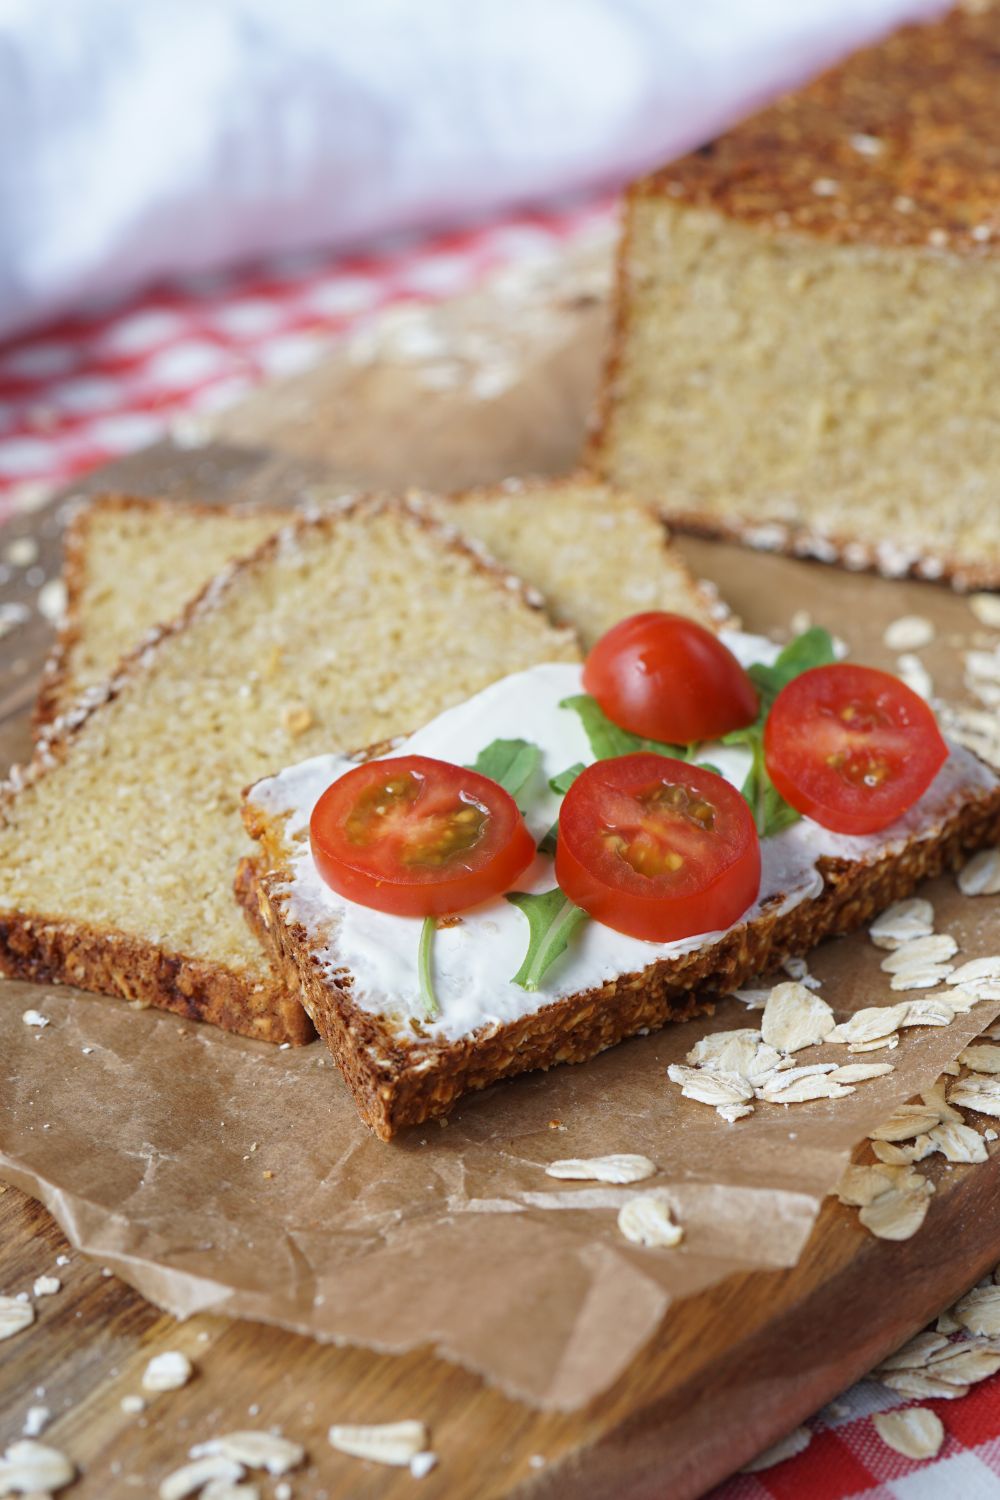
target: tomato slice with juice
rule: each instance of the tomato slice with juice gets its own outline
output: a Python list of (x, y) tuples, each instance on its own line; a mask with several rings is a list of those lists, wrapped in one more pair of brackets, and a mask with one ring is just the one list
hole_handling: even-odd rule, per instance
[(854, 835), (872, 834), (889, 826), (922, 796), (947, 758), (948, 750), (929, 705), (918, 695), (889, 673), (863, 666), (839, 663), (813, 668), (789, 683), (776, 697), (765, 726), (764, 745), (767, 770), (779, 794), (798, 811), (833, 831)]
[(530, 864), (536, 851), (533, 840), (512, 797), (496, 783), (474, 771), (428, 757), (411, 755), (367, 762), (351, 770), (329, 786), (316, 803), (310, 821), (311, 850), (320, 875), (338, 893), (361, 904), (400, 916), (441, 916), (469, 908), (506, 890)]
[(669, 744), (687, 744), (716, 738), (753, 722), (758, 713), (758, 696), (752, 680), (732, 652), (713, 633), (691, 619), (666, 612), (648, 612), (629, 617), (611, 628), (593, 647), (584, 665), (583, 686), (615, 724), (638, 736)]
[(556, 857), (556, 880), (569, 899), (607, 926), (632, 936), (662, 943), (730, 927), (752, 904), (759, 893), (761, 870), (760, 843), (751, 812), (741, 794), (721, 777), (696, 765), (644, 752), (598, 762), (581, 772), (567, 793), (561, 809)]

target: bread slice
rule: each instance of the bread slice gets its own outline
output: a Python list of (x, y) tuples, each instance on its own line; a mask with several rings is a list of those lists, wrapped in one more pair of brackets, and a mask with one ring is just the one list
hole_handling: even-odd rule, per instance
[(1000, 586), (1000, 469), (995, 394), (1000, 365), (995, 332), (1000, 316), (1000, 116), (997, 105), (1000, 6), (957, 7), (936, 24), (907, 27), (711, 143), (635, 184), (628, 195), (619, 263), (613, 344), (591, 457), (601, 475), (659, 506), (674, 525), (894, 575), (946, 576), (961, 586)]
[(240, 787), (296, 754), (386, 738), (514, 669), (539, 661), (579, 658), (572, 632), (554, 627), (518, 580), (485, 561), (405, 502), (362, 499), (327, 517), (290, 523), (245, 560), (219, 574), (174, 623), (147, 639), (89, 706), (58, 719), (39, 742), (32, 763), (8, 785), (0, 801), (0, 970), (12, 978), (67, 982), (149, 1003), (269, 1041), (303, 1041), (311, 1031), (299, 1005), (272, 970), (232, 900), (232, 870), (248, 844), (238, 814)]
[[(441, 499), (421, 496), (419, 503), (486, 548), (499, 562), (542, 591), (551, 615), (576, 629), (585, 647), (623, 616), (645, 609), (665, 609), (692, 616), (711, 626), (728, 613), (709, 583), (696, 583), (654, 512), (607, 486), (577, 475), (555, 480), (518, 480)], [(77, 513), (68, 529), (65, 546), (66, 619), (46, 668), (36, 709), (36, 732), (109, 675), (148, 630), (173, 618), (227, 561), (250, 551), (289, 519), (288, 511), (252, 511), (109, 494)], [(322, 489), (314, 497), (323, 506)]]
[(78, 700), (85, 692), (109, 679), (120, 661), (154, 627), (174, 618), (227, 562), (252, 551), (289, 519), (286, 511), (246, 511), (113, 494), (100, 497), (76, 512), (65, 533), (63, 578), (66, 586), (66, 609), (62, 627), (45, 668), (35, 711), (35, 733)]
[(681, 613), (714, 628), (728, 612), (709, 583), (695, 582), (656, 513), (624, 492), (579, 473), (559, 479), (511, 480), (449, 497), (440, 512), (465, 534), (483, 543), (491, 554), (541, 590), (554, 617), (574, 627), (587, 649), (615, 623), (631, 614), (653, 609)]
[[(587, 922), (532, 995), (512, 982), (528, 943), (524, 916), (501, 898), (439, 924), (432, 957), (442, 1011), (432, 1022), (421, 1014), (417, 959), (420, 921), (370, 911), (334, 895), (317, 874), (308, 845), (309, 815), (317, 797), (351, 762), (329, 755), (298, 763), (248, 789), (243, 816), (260, 852), (238, 868), (237, 893), (259, 935), (267, 942), (290, 987), (300, 984), (303, 1003), (340, 1066), (364, 1121), (384, 1140), (408, 1125), (447, 1113), (462, 1094), (527, 1070), (586, 1060), (626, 1037), (711, 1009), (713, 1000), (792, 954), (803, 954), (829, 935), (851, 931), (1000, 832), (1000, 780), (973, 756), (957, 747), (920, 803), (883, 834), (856, 840), (832, 834), (805, 820), (766, 841), (761, 897), (745, 918), (724, 933), (664, 946), (628, 939), (597, 923)], [(556, 814), (545, 793), (544, 780), (578, 760), (593, 760), (582, 730), (560, 701), (580, 689), (578, 667), (543, 666), (508, 678), (445, 714), (397, 748), (469, 764), (486, 741), (516, 734), (539, 743), (544, 758), (535, 793), (520, 803), (536, 838)], [(541, 893), (555, 887), (551, 861), (541, 856), (521, 881), (521, 889)], [(726, 773), (739, 785), (746, 767), (733, 762)], [(707, 747), (713, 760), (732, 753)]]

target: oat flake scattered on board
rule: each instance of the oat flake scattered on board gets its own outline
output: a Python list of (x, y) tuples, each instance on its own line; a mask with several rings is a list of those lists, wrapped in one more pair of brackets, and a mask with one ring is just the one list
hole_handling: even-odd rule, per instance
[(50, 1446), (28, 1439), (22, 1439), (9, 1446), (0, 1462), (0, 1495), (44, 1496), (59, 1490), (72, 1483), (76, 1475), (75, 1466), (62, 1452)]
[(915, 1186), (891, 1190), (859, 1210), (860, 1221), (876, 1238), (899, 1241), (911, 1238), (921, 1227), (928, 1211), (932, 1185), (926, 1181), (919, 1188)]
[(917, 650), (927, 645), (934, 639), (935, 631), (932, 621), (922, 616), (911, 615), (899, 617), (890, 622), (883, 635), (883, 642), (889, 649), (897, 652)]
[(618, 1216), (618, 1225), (621, 1232), (630, 1242), (649, 1248), (669, 1248), (677, 1245), (683, 1239), (683, 1229), (672, 1220), (670, 1199), (661, 1189), (634, 1196), (620, 1209)]
[(957, 883), (963, 894), (971, 896), (1000, 894), (1000, 849), (993, 848), (979, 851), (968, 861), (958, 875)]
[(926, 1408), (916, 1407), (902, 1410), (877, 1413), (873, 1417), (873, 1423), (883, 1441), (896, 1452), (915, 1461), (936, 1457), (944, 1442), (944, 1427), (937, 1414)]
[(944, 963), (957, 953), (958, 945), (954, 937), (946, 933), (932, 933), (911, 939), (890, 952), (881, 960), (880, 967), (885, 973), (895, 973), (911, 965), (936, 965)]
[(969, 596), (968, 603), (977, 620), (988, 628), (1000, 630), (1000, 594), (980, 592)]
[(934, 911), (930, 902), (923, 898), (909, 898), (889, 906), (869, 927), (869, 937), (876, 946), (889, 949), (894, 949), (914, 939), (931, 935), (933, 931)]
[(273, 1476), (280, 1476), (299, 1466), (305, 1459), (305, 1450), (300, 1444), (275, 1433), (256, 1430), (239, 1430), (210, 1439), (191, 1448), (189, 1455), (192, 1459), (218, 1455), (251, 1469), (263, 1469)]
[(761, 1031), (764, 1042), (782, 1052), (794, 1052), (819, 1043), (834, 1029), (836, 1022), (832, 1009), (825, 1001), (796, 980), (777, 985), (772, 989), (763, 1013)]
[(32, 1304), (14, 1297), (3, 1295), (0, 1299), (0, 1341), (10, 1338), (27, 1328), (34, 1322), (35, 1314)]
[(428, 1449), (428, 1433), (424, 1422), (408, 1420), (395, 1423), (372, 1425), (334, 1425), (329, 1430), (329, 1442), (337, 1450), (348, 1455), (396, 1467), (408, 1467), (416, 1455)]
[(941, 1118), (940, 1110), (934, 1107), (921, 1104), (903, 1104), (898, 1106), (880, 1125), (869, 1132), (870, 1139), (896, 1142), (909, 1139), (925, 1133), (938, 1124)]
[(187, 1356), (178, 1351), (166, 1351), (155, 1356), (149, 1361), (142, 1378), (143, 1388), (149, 1391), (167, 1391), (182, 1388), (192, 1376), (193, 1368)]
[(600, 1157), (560, 1160), (552, 1163), (545, 1169), (548, 1176), (563, 1180), (589, 1180), (615, 1184), (628, 1184), (643, 1180), (655, 1174), (657, 1166), (646, 1156), (634, 1154), (614, 1154)]
[(189, 1496), (203, 1491), (210, 1482), (217, 1480), (232, 1483), (241, 1479), (245, 1473), (242, 1466), (218, 1455), (199, 1459), (182, 1466), (164, 1478), (158, 1489), (159, 1500), (185, 1500)]

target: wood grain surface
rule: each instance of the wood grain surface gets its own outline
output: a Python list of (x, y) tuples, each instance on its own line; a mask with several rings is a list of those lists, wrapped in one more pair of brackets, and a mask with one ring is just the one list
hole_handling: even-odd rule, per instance
[[(979, 1167), (932, 1168), (938, 1186), (924, 1230), (902, 1245), (875, 1241), (860, 1226), (855, 1212), (827, 1203), (800, 1264), (792, 1271), (737, 1277), (673, 1310), (620, 1382), (588, 1408), (572, 1415), (540, 1414), (498, 1394), (470, 1375), (420, 1352), (398, 1359), (326, 1346), (254, 1324), (201, 1316), (179, 1326), (93, 1263), (72, 1252), (46, 1212), (12, 1187), (0, 1188), (0, 1293), (19, 1293), (68, 1253), (59, 1294), (39, 1300), (37, 1324), (0, 1346), (0, 1444), (17, 1438), (28, 1406), (43, 1404), (53, 1413), (46, 1437), (76, 1461), (82, 1476), (67, 1494), (93, 1500), (153, 1494), (164, 1475), (184, 1461), (189, 1445), (230, 1429), (276, 1425), (307, 1448), (309, 1464), (291, 1477), (296, 1500), (389, 1500), (414, 1494), (412, 1476), (341, 1456), (325, 1437), (331, 1422), (377, 1422), (417, 1416), (428, 1422), (439, 1464), (419, 1486), (427, 1500), (557, 1496), (585, 1500), (687, 1500), (705, 1491), (846, 1386), (977, 1280), (998, 1259), (997, 1156)], [(76, 492), (115, 488), (153, 494), (292, 504), (323, 478), (320, 453), (299, 435), (288, 456), (232, 444), (183, 450), (164, 445), (89, 478)], [(757, 600), (779, 598), (792, 569), (811, 568), (816, 619), (835, 622), (846, 607), (868, 611), (873, 626), (919, 608), (927, 584), (887, 584), (785, 559), (740, 557), (729, 599), (752, 628)], [(0, 648), (0, 763), (22, 757), (28, 746), (27, 716), (48, 631), (35, 617)], [(142, 1415), (123, 1413), (120, 1398), (137, 1392), (148, 1357), (165, 1349), (183, 1349), (196, 1365), (195, 1379), (179, 1391), (152, 1396)], [(3, 538), (24, 532), (38, 539), (44, 571), (54, 573), (66, 497), (16, 522)], [(683, 545), (696, 570), (711, 576), (727, 548), (692, 540)], [(525, 468), (541, 468), (568, 444), (524, 437)], [(267, 430), (266, 409), (258, 401), (255, 423), (261, 441), (281, 446), (281, 423)], [(405, 444), (376, 477), (391, 484), (409, 464)], [(967, 608), (958, 598), (941, 600), (959, 629), (967, 628)], [(571, 339), (545, 365), (574, 359)], [(573, 390), (588, 390), (594, 379), (585, 367)], [(462, 479), (489, 476), (470, 461)], [(572, 419), (582, 431), (578, 394)]]

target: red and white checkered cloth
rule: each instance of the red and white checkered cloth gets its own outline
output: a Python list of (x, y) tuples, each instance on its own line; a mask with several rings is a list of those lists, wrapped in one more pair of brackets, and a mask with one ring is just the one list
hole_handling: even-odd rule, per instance
[[(174, 283), (71, 315), (0, 348), (0, 520), (54, 485), (163, 436), (177, 415), (219, 409), (268, 377), (294, 373), (316, 362), (335, 340), (355, 330), (392, 303), (437, 301), (472, 288), (489, 272), (526, 255), (550, 252), (609, 223), (614, 204), (604, 198), (549, 212), (523, 214), (467, 231), (407, 240), (365, 255), (317, 255)], [(959, 1402), (927, 1402), (943, 1419), (948, 1438), (937, 1460), (916, 1464), (897, 1455), (879, 1439), (870, 1414), (908, 1404), (874, 1383), (863, 1382), (813, 1419), (810, 1445), (791, 1459), (758, 1474), (734, 1477), (715, 1490), (714, 1500), (1000, 1500), (1000, 1376), (978, 1385)]]
[[(1000, 1374), (971, 1388), (967, 1395), (956, 1401), (907, 1401), (874, 1381), (863, 1381), (828, 1406), (808, 1424), (812, 1434), (809, 1445), (793, 1457), (757, 1474), (737, 1475), (714, 1489), (709, 1500), (997, 1500), (1000, 1495)], [(946, 1439), (936, 1460), (916, 1462), (900, 1456), (881, 1440), (871, 1420), (873, 1413), (917, 1405), (935, 1411), (945, 1427)]]
[(490, 272), (523, 257), (545, 255), (608, 224), (614, 205), (608, 196), (548, 212), (529, 212), (465, 231), (396, 241), (370, 253), (338, 256), (311, 254), (230, 272), (189, 278), (74, 313), (0, 348), (0, 521), (22, 500), (29, 505), (42, 485), (50, 486), (161, 438), (177, 415), (219, 410), (267, 378), (293, 374), (317, 362), (336, 340), (353, 332), (391, 304), (440, 301), (474, 287)]

